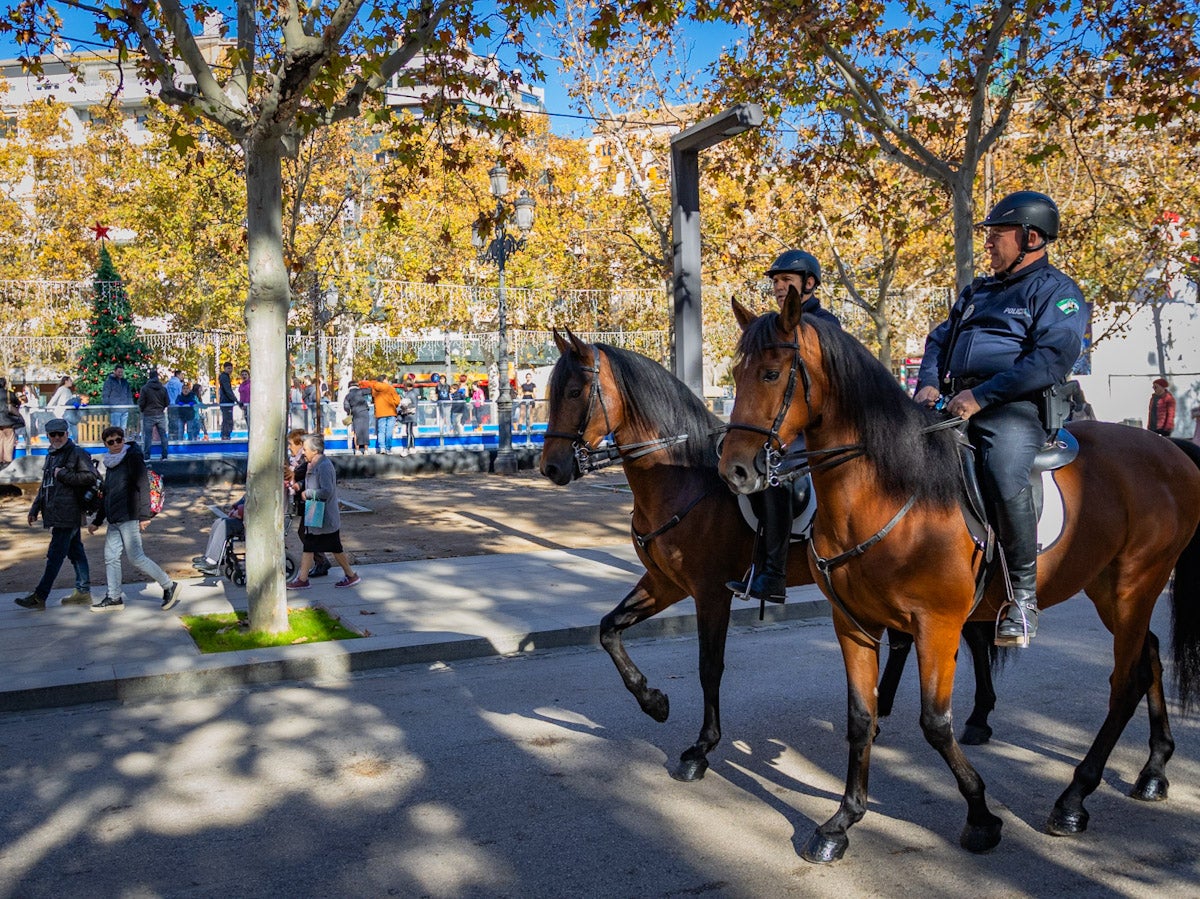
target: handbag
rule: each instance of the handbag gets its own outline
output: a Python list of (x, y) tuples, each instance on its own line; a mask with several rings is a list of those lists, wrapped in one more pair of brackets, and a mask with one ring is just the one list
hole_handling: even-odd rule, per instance
[(303, 523), (308, 528), (318, 528), (323, 526), (325, 515), (325, 501), (309, 499), (305, 502)]
[(353, 421), (353, 416), (348, 415), (343, 418), (342, 423), (344, 425), (351, 425)]

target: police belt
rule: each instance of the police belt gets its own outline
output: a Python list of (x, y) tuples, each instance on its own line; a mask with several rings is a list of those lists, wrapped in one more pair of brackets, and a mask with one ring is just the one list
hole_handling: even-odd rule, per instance
[(944, 393), (951, 396), (966, 390), (972, 390), (985, 382), (988, 378), (972, 376), (973, 377), (956, 377), (947, 379), (946, 383), (948, 388)]

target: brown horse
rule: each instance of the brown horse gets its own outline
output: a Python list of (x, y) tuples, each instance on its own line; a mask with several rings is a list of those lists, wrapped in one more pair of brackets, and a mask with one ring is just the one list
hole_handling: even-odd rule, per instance
[[(723, 425), (686, 386), (657, 363), (639, 354), (602, 344), (588, 345), (568, 331), (565, 337), (554, 333), (561, 356), (550, 377), (548, 422), (541, 462), (541, 473), (560, 486), (581, 475), (597, 454), (596, 446), (610, 433), (634, 498), (632, 528), (634, 544), (647, 573), (600, 624), (600, 638), (627, 687), (647, 714), (660, 723), (668, 718), (669, 704), (666, 694), (651, 686), (624, 649), (621, 632), (691, 595), (695, 601), (699, 647), (699, 671), (704, 700), (703, 722), (697, 741), (682, 754), (674, 778), (689, 781), (702, 777), (708, 766), (707, 755), (721, 739), (719, 696), (732, 599), (725, 582), (742, 576), (749, 564), (755, 534), (741, 516), (736, 499), (717, 475), (717, 443)], [(788, 563), (788, 585), (813, 583), (804, 552), (793, 550)]]
[[(746, 494), (766, 486), (765, 445), (774, 448), (804, 432), (819, 502), (810, 545), (811, 563), (830, 602), (847, 672), (849, 762), (846, 789), (838, 812), (814, 832), (801, 855), (811, 862), (830, 862), (842, 856), (848, 844), (847, 830), (865, 814), (870, 747), (875, 728), (879, 637), (887, 626), (913, 634), (920, 666), (922, 732), (948, 763), (969, 809), (960, 844), (974, 852), (997, 846), (1002, 822), (987, 808), (983, 782), (953, 738), (951, 700), (959, 633), (967, 618), (995, 619), (1004, 579), (996, 578), (979, 608), (972, 602), (979, 557), (959, 510), (953, 434), (933, 428), (934, 414), (915, 405), (881, 364), (851, 336), (802, 316), (800, 299), (793, 290), (779, 312), (756, 318), (735, 299), (732, 307), (743, 330), (734, 371), (737, 393), (719, 469), (731, 489)], [(1082, 422), (1069, 428), (1081, 444), (1078, 458), (1056, 474), (1068, 514), (1064, 534), (1039, 560), (1038, 603), (1048, 608), (1085, 590), (1114, 639), (1108, 715), (1071, 782), (1056, 802), (1046, 828), (1057, 836), (1083, 832), (1089, 819), (1083, 803), (1099, 784), (1106, 760), (1144, 695), (1150, 715), (1150, 755), (1131, 794), (1137, 799), (1164, 799), (1167, 792), (1166, 763), (1173, 751), (1157, 639), (1148, 628), (1154, 606), (1173, 572), (1174, 660), (1181, 703), (1186, 709), (1200, 691), (1200, 469), (1178, 446), (1147, 431), (1099, 422)]]

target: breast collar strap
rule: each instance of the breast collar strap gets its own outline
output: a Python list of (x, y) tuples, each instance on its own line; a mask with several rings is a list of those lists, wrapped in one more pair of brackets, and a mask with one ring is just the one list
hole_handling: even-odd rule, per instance
[(586, 428), (592, 417), (594, 408), (599, 405), (605, 421), (605, 434), (616, 435), (611, 423), (600, 386), (600, 363), (601, 353), (598, 347), (592, 346), (595, 362), (594, 366), (583, 366), (582, 370), (592, 374), (588, 406), (575, 432), (545, 431), (544, 437), (572, 440), (576, 462), (581, 475), (600, 470), (617, 462), (630, 461), (686, 441), (689, 435), (684, 434), (628, 444), (612, 443), (593, 448), (584, 438)]
[(830, 601), (847, 617), (857, 630), (877, 645), (881, 645), (883, 641), (869, 633), (855, 618), (838, 595), (831, 578), (832, 571), (864, 553), (884, 538), (915, 505), (915, 493), (882, 528), (871, 537), (851, 549), (829, 558), (822, 557), (816, 552), (814, 539), (809, 540), (809, 551), (814, 565), (822, 576)]

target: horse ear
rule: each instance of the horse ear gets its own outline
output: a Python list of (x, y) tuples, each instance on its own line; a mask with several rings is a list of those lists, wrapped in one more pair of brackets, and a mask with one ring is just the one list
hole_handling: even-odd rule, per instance
[(735, 317), (742, 331), (746, 330), (751, 322), (755, 319), (755, 315), (734, 296), (731, 301)]
[(552, 331), (554, 341), (561, 355), (566, 355), (570, 352), (571, 346), (568, 342), (559, 332), (556, 327)]
[(800, 324), (803, 304), (803, 299), (795, 286), (790, 285), (786, 296), (781, 304), (780, 317), (780, 323), (783, 330), (788, 331), (794, 330)]
[(567, 335), (572, 344), (573, 350), (586, 364), (590, 364), (591, 360), (591, 350), (588, 344), (583, 341), (567, 328)]

